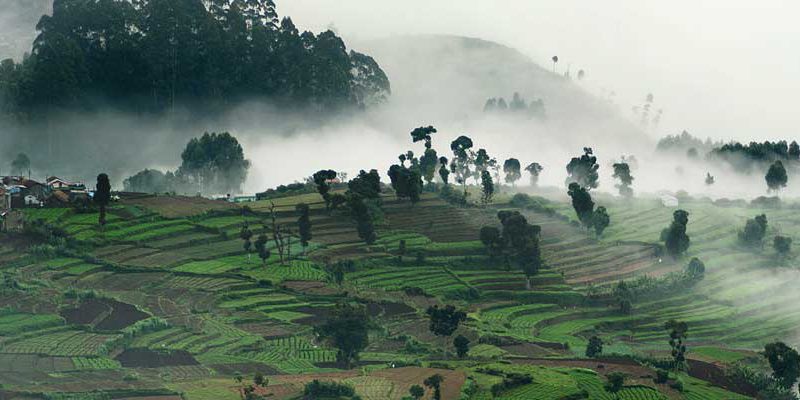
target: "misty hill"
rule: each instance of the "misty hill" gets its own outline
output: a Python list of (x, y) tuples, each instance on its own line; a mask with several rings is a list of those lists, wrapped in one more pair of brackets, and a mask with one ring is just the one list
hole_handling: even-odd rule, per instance
[(133, 112), (162, 112), (183, 104), (201, 112), (220, 111), (252, 98), (269, 99), (286, 106), (312, 107), (317, 110), (328, 111), (349, 107), (365, 107), (385, 100), (389, 93), (389, 83), (379, 66), (368, 56), (347, 50), (343, 40), (331, 31), (316, 34), (298, 29), (290, 18), (279, 19), (273, 0), (229, 0), (218, 2), (195, 0), (167, 1), (163, 0), (96, 2), (77, 0), (59, 0), (54, 3), (52, 14), (43, 16), (35, 27), (39, 33), (33, 43), (30, 57), (23, 62), (4, 61), (0, 73), (0, 98), (5, 98), (2, 108), (18, 116), (40, 119), (41, 111), (98, 109), (110, 106)]
[(567, 78), (542, 67), (517, 50), (494, 42), (473, 38), (443, 35), (417, 35), (395, 37), (361, 43), (357, 46), (372, 54), (387, 74), (393, 86), (392, 102), (394, 106), (412, 110), (412, 114), (423, 119), (448, 117), (459, 121), (481, 118), (487, 99), (502, 97), (508, 102), (516, 91), (530, 103), (542, 99), (547, 119), (552, 126), (557, 126), (559, 130), (570, 132), (572, 137), (601, 135), (635, 143), (649, 141), (639, 129), (624, 119), (616, 106), (589, 93), (580, 81)]

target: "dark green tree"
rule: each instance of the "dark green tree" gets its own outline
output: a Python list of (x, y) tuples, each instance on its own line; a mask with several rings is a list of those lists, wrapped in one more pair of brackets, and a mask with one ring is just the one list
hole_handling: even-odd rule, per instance
[(401, 264), (403, 262), (403, 258), (407, 251), (407, 243), (405, 239), (401, 239), (398, 244), (398, 260)]
[(601, 206), (594, 211), (592, 218), (592, 226), (595, 230), (595, 232), (598, 237), (602, 235), (605, 229), (609, 226), (610, 222), (610, 218), (605, 207)]
[(778, 384), (782, 387), (787, 389), (792, 387), (797, 381), (800, 376), (800, 354), (794, 349), (782, 342), (778, 342), (770, 343), (765, 345), (764, 356), (768, 361), (773, 372), (773, 376)]
[(515, 187), (515, 182), (521, 178), (521, 165), (518, 159), (514, 158), (510, 158), (504, 162), (503, 166), (503, 170), (505, 174), (505, 181)]
[(783, 164), (780, 160), (776, 160), (769, 168), (767, 172), (765, 177), (768, 187), (769, 191), (778, 191), (782, 188), (786, 187), (788, 179), (786, 170)]
[(568, 177), (566, 182), (569, 186), (572, 183), (576, 183), (587, 190), (590, 190), (598, 187), (598, 182), (599, 176), (598, 172), (599, 168), (599, 164), (597, 164), (597, 159), (593, 154), (592, 148), (584, 148), (584, 154), (579, 157), (575, 157), (567, 164), (566, 169), (569, 176)]
[(591, 228), (594, 216), (594, 203), (589, 192), (578, 184), (573, 182), (569, 184), (568, 194), (572, 199), (572, 204), (580, 221), (587, 228)]
[(414, 143), (421, 141), (425, 141), (424, 142), (426, 149), (432, 149), (432, 139), (431, 135), (438, 131), (432, 126), (426, 127), (420, 127), (413, 130), (410, 134)]
[(439, 168), (439, 175), (444, 185), (448, 185), (449, 183), (449, 179), (450, 171), (448, 168), (448, 159), (443, 156), (439, 158), (440, 167)]
[(466, 313), (458, 310), (453, 305), (448, 305), (441, 307), (436, 305), (428, 307), (426, 313), (429, 317), (429, 330), (436, 336), (442, 337), (444, 340), (444, 344), (443, 349), (446, 355), (446, 339), (452, 335), (458, 328), (461, 322), (466, 321)]
[(499, 229), (495, 227), (487, 227), (489, 226), (481, 228), (479, 238), (486, 248), (489, 255), (492, 259), (501, 254), (505, 247), (505, 242), (502, 237)]
[(680, 369), (684, 368), (686, 360), (685, 355), (687, 349), (683, 342), (687, 338), (688, 328), (688, 323), (681, 321), (677, 321), (673, 319), (666, 322), (663, 328), (669, 332), (669, 342), (671, 349), (671, 354), (673, 358), (673, 367), (676, 369)]
[(427, 148), (422, 157), (420, 157), (419, 163), (419, 167), (422, 177), (430, 185), (433, 181), (437, 171), (437, 167), (439, 164), (439, 160), (437, 152), (431, 148)]
[(620, 184), (616, 186), (618, 189), (621, 196), (625, 197), (629, 197), (633, 196), (633, 191), (631, 188), (634, 179), (631, 173), (629, 164), (624, 162), (623, 162), (613, 164), (614, 173), (613, 177), (619, 180)]
[(633, 305), (633, 294), (627, 283), (623, 280), (620, 280), (618, 284), (615, 287), (613, 293), (614, 299), (618, 306), (619, 311), (623, 314), (631, 314)]
[(423, 388), (419, 385), (414, 385), (410, 386), (409, 392), (410, 396), (415, 400), (419, 400), (420, 399), (424, 396), (425, 392)]
[(103, 227), (106, 223), (106, 208), (109, 204), (111, 199), (111, 187), (108, 175), (104, 173), (102, 173), (97, 176), (96, 189), (93, 199), (94, 203), (98, 205), (99, 211), (99, 224)]
[(762, 214), (752, 219), (748, 219), (746, 222), (745, 228), (738, 234), (740, 241), (746, 245), (751, 246), (761, 246), (766, 233), (768, 223), (766, 215)]
[(252, 245), (251, 239), (253, 235), (252, 231), (247, 224), (242, 226), (240, 233), (240, 237), (243, 241), (243, 249), (246, 253), (248, 257), (248, 261), (250, 258), (250, 252)]
[(500, 211), (497, 216), (503, 226), (502, 235), (502, 239), (504, 243), (502, 247), (508, 252), (507, 258), (514, 261), (519, 267), (526, 277), (526, 288), (531, 289), (531, 278), (537, 274), (543, 265), (540, 248), (540, 239), (541, 227), (537, 225), (531, 225), (527, 222), (526, 218), (517, 211)]
[(535, 162), (528, 165), (525, 169), (530, 175), (530, 185), (535, 188), (538, 184), (539, 177), (542, 171), (543, 171), (543, 167), (538, 163)]
[(330, 187), (330, 182), (336, 179), (337, 175), (336, 171), (330, 170), (320, 170), (313, 174), (312, 179), (316, 185), (318, 193), (321, 195), (326, 205), (326, 209), (330, 209), (331, 202)]
[(201, 192), (219, 192), (224, 193), (239, 192), (246, 178), (251, 163), (244, 158), (244, 152), (237, 139), (228, 133), (224, 132), (219, 134), (215, 133), (206, 133), (199, 138), (191, 139), (181, 155), (182, 163), (178, 171), (182, 175), (186, 176), (201, 186)]
[(425, 379), (423, 383), (427, 387), (433, 390), (433, 400), (441, 400), (441, 385), (444, 381), (444, 377), (439, 374), (435, 374)]
[(298, 220), (298, 229), (300, 241), (303, 248), (304, 255), (312, 237), (312, 223), (310, 217), (310, 209), (308, 205), (304, 203), (300, 203), (296, 205), (296, 210), (299, 215)]
[(454, 338), (453, 344), (456, 351), (458, 357), (461, 358), (465, 357), (469, 351), (470, 340), (463, 335), (459, 335)]
[(467, 178), (471, 175), (469, 157), (470, 159), (470, 149), (474, 146), (472, 141), (469, 137), (461, 135), (451, 143), (451, 149), (454, 155), (450, 165), (450, 171), (455, 174), (457, 184), (466, 185)]
[(780, 235), (776, 235), (773, 241), (773, 247), (779, 254), (784, 256), (790, 253), (791, 250), (792, 238)]
[(613, 394), (618, 398), (620, 391), (624, 388), (625, 375), (621, 372), (615, 372), (608, 373), (607, 378), (607, 382), (605, 386), (606, 391)]
[(369, 334), (370, 322), (367, 313), (363, 306), (343, 303), (336, 306), (331, 315), (326, 322), (314, 328), (315, 333), (322, 339), (328, 341), (333, 347), (337, 348), (337, 361), (341, 363), (345, 368), (350, 369), (353, 362), (359, 360), (359, 353), (365, 349), (369, 344)]
[(705, 265), (702, 261), (695, 257), (696, 258), (692, 258), (686, 268), (686, 272), (690, 277), (699, 278), (703, 278), (705, 271)]
[(590, 358), (594, 358), (601, 354), (603, 350), (603, 342), (598, 336), (593, 336), (589, 339), (586, 350), (585, 355)]
[(689, 248), (690, 242), (690, 238), (687, 234), (687, 228), (689, 213), (683, 210), (676, 210), (673, 214), (673, 221), (670, 226), (662, 231), (661, 238), (665, 243), (665, 247), (667, 251), (673, 258), (677, 258), (685, 252)]
[(492, 200), (494, 193), (494, 184), (491, 175), (488, 171), (483, 171), (481, 177), (482, 201), (483, 204), (486, 205), (492, 202)]
[(265, 234), (260, 234), (254, 244), (257, 253), (263, 264), (265, 265), (267, 260), (270, 256), (270, 251), (267, 247), (268, 239)]

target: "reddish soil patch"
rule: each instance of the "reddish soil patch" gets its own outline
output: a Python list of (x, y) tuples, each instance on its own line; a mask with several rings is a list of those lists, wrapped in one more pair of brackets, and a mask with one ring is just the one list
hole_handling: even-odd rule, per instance
[(100, 330), (113, 331), (120, 330), (146, 318), (150, 317), (150, 315), (137, 309), (135, 306), (117, 301), (112, 299), (89, 299), (82, 302), (79, 307), (61, 311), (61, 314), (69, 324), (89, 325), (94, 324), (94, 328)]
[(123, 367), (130, 368), (153, 368), (169, 366), (192, 365), (199, 365), (196, 359), (189, 353), (182, 350), (178, 350), (167, 352), (163, 352), (141, 348), (127, 349), (114, 358), (121, 363)]
[(300, 307), (290, 310), (292, 311), (306, 314), (310, 314), (311, 316), (303, 318), (297, 319), (292, 322), (307, 325), (314, 326), (319, 324), (328, 318), (329, 318), (332, 312), (332, 307), (319, 307), (303, 306), (305, 307)]
[(82, 302), (79, 307), (70, 309), (63, 310), (61, 314), (69, 324), (87, 325), (93, 323), (105, 313), (111, 314), (113, 308), (98, 299), (89, 299)]
[(689, 371), (689, 375), (695, 378), (710, 382), (714, 385), (718, 386), (730, 391), (752, 397), (756, 396), (758, 391), (754, 386), (746, 382), (742, 382), (736, 381), (726, 376), (724, 369), (717, 365), (699, 360), (688, 359)]
[(260, 363), (237, 363), (233, 364), (214, 364), (209, 366), (221, 375), (231, 376), (240, 373), (246, 375), (252, 375), (258, 372), (264, 375), (277, 375), (281, 373), (275, 369)]
[(518, 344), (500, 346), (498, 347), (506, 351), (511, 354), (526, 357), (542, 357), (557, 354), (559, 354), (551, 349), (546, 348), (530, 343), (522, 343)]

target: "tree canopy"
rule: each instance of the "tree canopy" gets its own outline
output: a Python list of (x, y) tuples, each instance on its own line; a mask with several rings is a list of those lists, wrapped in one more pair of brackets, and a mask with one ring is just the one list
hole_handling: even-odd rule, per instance
[(107, 1), (54, 0), (52, 15), (43, 15), (36, 27), (39, 33), (33, 44), (29, 57), (19, 64), (6, 61), (7, 67), (0, 69), (0, 81), (9, 81), (3, 97), (7, 103), (1, 108), (32, 116), (38, 111), (62, 108), (90, 108), (110, 102), (122, 108), (137, 112), (160, 112), (174, 108), (176, 104), (202, 107), (203, 112), (213, 112), (252, 97), (268, 97), (290, 106), (312, 105), (326, 111), (346, 107), (364, 107), (384, 101), (390, 93), (389, 80), (375, 61), (370, 57), (347, 49), (342, 39), (330, 30), (317, 34), (299, 31), (290, 18), (279, 19), (272, 0), (129, 0)]
[(330, 342), (330, 344), (338, 349), (337, 356), (337, 361), (343, 364), (349, 369), (353, 361), (357, 361), (360, 352), (369, 345), (369, 339), (368, 335), (370, 326), (369, 318), (363, 306), (344, 304), (340, 304), (334, 309), (330, 318), (324, 323), (314, 328), (316, 333), (321, 338)]
[(245, 159), (243, 149), (238, 140), (227, 132), (221, 133), (206, 133), (199, 138), (191, 139), (181, 155), (182, 161), (178, 174), (188, 177), (193, 181), (199, 184), (202, 192), (238, 193), (247, 176), (250, 162)]
[(598, 187), (599, 183), (598, 182), (599, 176), (598, 172), (599, 168), (599, 164), (597, 164), (597, 159), (593, 154), (592, 148), (586, 147), (584, 150), (584, 154), (579, 157), (573, 157), (566, 167), (567, 173), (568, 173), (567, 184), (576, 183), (587, 190), (590, 190)]

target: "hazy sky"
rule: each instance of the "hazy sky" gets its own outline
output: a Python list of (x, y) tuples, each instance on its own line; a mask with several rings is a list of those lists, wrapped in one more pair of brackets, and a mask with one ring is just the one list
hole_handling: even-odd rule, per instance
[(569, 63), (573, 72), (583, 68), (598, 95), (603, 89), (616, 91), (618, 102), (629, 115), (631, 106), (641, 103), (648, 92), (655, 94), (656, 106), (665, 110), (659, 135), (687, 130), (702, 137), (749, 139), (797, 137), (800, 115), (796, 94), (800, 91), (800, 26), (797, 22), (800, 6), (798, 1), (675, 0), (671, 1), (483, 0), (416, 0), (394, 1), (358, 0), (292, 0), (278, 2), (279, 13), (290, 16), (303, 28), (321, 30), (333, 24), (350, 43), (405, 33), (438, 33), (471, 36), (492, 40), (517, 48), (539, 63), (549, 67), (551, 55), (560, 56), (559, 70), (564, 71)]

